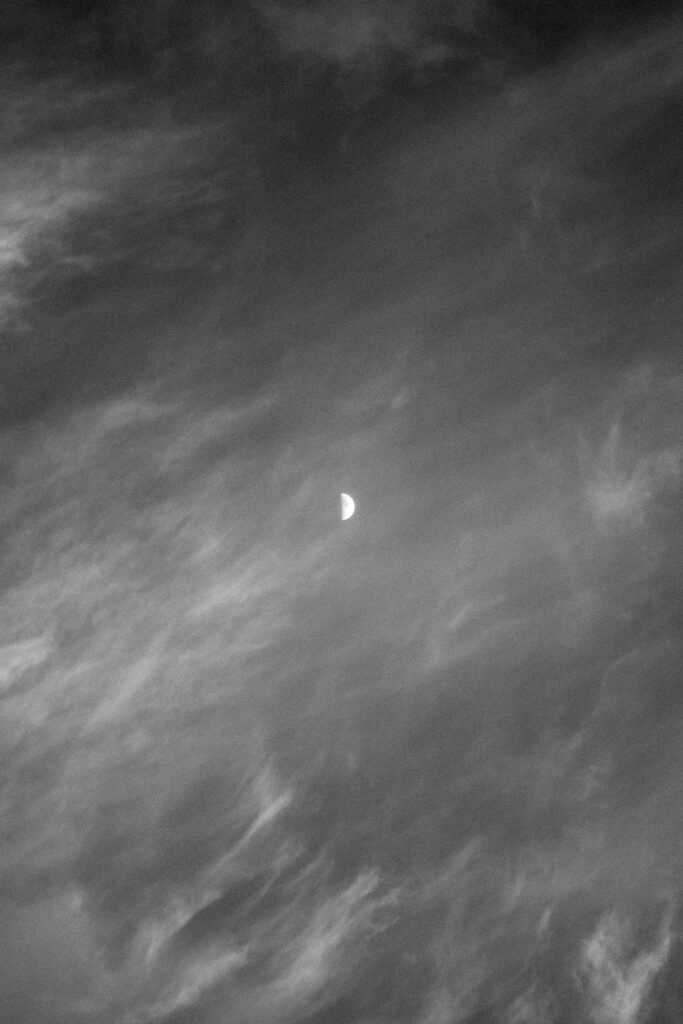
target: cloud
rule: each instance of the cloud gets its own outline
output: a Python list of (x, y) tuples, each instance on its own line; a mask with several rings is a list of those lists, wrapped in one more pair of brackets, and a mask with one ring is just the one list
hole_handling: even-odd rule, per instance
[(125, 1024), (138, 1024), (138, 1022), (158, 1020), (197, 1003), (213, 988), (248, 962), (248, 950), (229, 950), (217, 952), (212, 956), (206, 955), (183, 967), (178, 971), (179, 977), (169, 984), (161, 996), (148, 1007), (123, 1018)]
[(347, 945), (352, 942), (362, 942), (364, 934), (372, 933), (378, 926), (377, 917), (378, 911), (392, 901), (390, 897), (373, 897), (379, 883), (377, 872), (369, 871), (361, 874), (344, 890), (322, 903), (300, 932), (287, 945), (284, 953), (277, 957), (281, 965), (276, 968), (278, 976), (273, 985), (273, 995), (286, 1001), (305, 1002), (340, 974), (340, 961), (354, 952)]
[(592, 1020), (597, 1024), (634, 1024), (638, 1021), (654, 978), (666, 962), (672, 942), (671, 913), (665, 913), (660, 923), (659, 930), (652, 948), (629, 954), (630, 935), (628, 923), (613, 913), (604, 916), (598, 924), (595, 931), (584, 943), (582, 951), (582, 969), (587, 982), (587, 992)]
[(280, 42), (285, 49), (300, 54), (311, 54), (343, 65), (380, 57), (385, 52), (411, 50), (416, 44), (418, 32), (416, 12), (412, 4), (400, 3), (390, 7), (380, 2), (364, 3), (350, 2), (338, 4), (289, 5), (275, 4), (264, 5), (264, 12), (277, 28)]
[[(279, 44), (285, 54), (306, 61), (334, 67), (346, 82), (347, 94), (353, 87), (355, 102), (362, 102), (386, 87), (398, 70), (411, 72), (416, 78), (437, 71), (445, 64), (457, 62), (463, 69), (475, 64), (481, 70), (487, 65), (482, 53), (493, 54), (484, 27), (495, 16), (495, 7), (486, 0), (467, 0), (461, 3), (418, 2), (410, 0), (389, 3), (384, 0), (345, 0), (339, 3), (318, 0), (314, 3), (290, 3), (279, 0), (258, 0), (257, 9), (275, 32)], [(505, 53), (501, 47), (496, 56), (499, 60)]]
[(505, 1024), (551, 1024), (559, 1018), (555, 1012), (553, 998), (547, 994), (540, 991), (538, 986), (532, 986), (529, 990), (515, 999), (505, 1017)]
[[(278, 818), (292, 802), (293, 794), (291, 790), (282, 788), (271, 768), (267, 767), (255, 775), (251, 783), (251, 803), (256, 816), (228, 850), (186, 882), (183, 889), (175, 888), (150, 918), (143, 919), (137, 926), (137, 933), (132, 946), (132, 960), (141, 959), (146, 969), (156, 961), (160, 954), (205, 907), (219, 904), (223, 896), (247, 878), (258, 871), (262, 855), (258, 849), (258, 842), (266, 837), (267, 861), (265, 870), (275, 878), (294, 858), (296, 850), (276, 840), (273, 849), (267, 842), (269, 827), (275, 825)], [(272, 882), (272, 878), (264, 884), (266, 889)]]
[[(214, 914), (203, 935), (179, 916), (176, 920), (178, 942), (166, 941), (164, 956), (157, 943), (153, 957), (138, 981), (139, 991), (131, 1020), (148, 1020), (194, 1002), (200, 1004), (208, 989), (245, 966), (245, 973), (237, 973), (234, 989), (226, 994), (222, 1005), (240, 1021), (243, 1013), (261, 1020), (292, 1019), (299, 1011), (332, 1003), (351, 982), (354, 968), (360, 963), (359, 949), (393, 922), (399, 897), (396, 892), (382, 892), (376, 871), (363, 871), (348, 886), (331, 895), (324, 883), (326, 868), (322, 861), (307, 863), (301, 859), (296, 872), (275, 903), (267, 900), (262, 910), (260, 903), (276, 880), (275, 875), (259, 892), (253, 892), (251, 913), (245, 918), (225, 910), (223, 915)], [(220, 946), (222, 935), (243, 936), (247, 945), (226, 953)], [(275, 867), (276, 857), (269, 858), (269, 871)], [(219, 896), (215, 904), (217, 911), (222, 904)], [(196, 905), (198, 923), (202, 910)]]
[[(7, 686), (34, 667), (42, 672), (30, 690), (14, 687), (3, 710), (8, 742), (17, 753), (2, 793), (2, 812), (13, 836), (2, 857), (2, 878), (29, 892), (78, 878), (100, 950), (116, 959), (117, 986), (128, 993), (127, 1011), (141, 1019), (198, 1000), (238, 965), (233, 952), (250, 947), (250, 934), (211, 953), (212, 924), (196, 950), (182, 945), (204, 910), (219, 904), (243, 879), (264, 874), (266, 888), (302, 854), (300, 841), (287, 824), (297, 787), (280, 768), (260, 702), (285, 685), (292, 666), (273, 658), (279, 637), (288, 635), (291, 602), (299, 594), (327, 584), (337, 562), (324, 525), (302, 537), (296, 487), (291, 501), (277, 489), (258, 535), (244, 543), (255, 501), (263, 502), (261, 473), (278, 467), (283, 429), (272, 447), (262, 434), (263, 465), (236, 477), (232, 449), (245, 426), (256, 430), (279, 409), (273, 401), (208, 411), (139, 394), (85, 407), (27, 431), (6, 430), (4, 452), (13, 467), (5, 534), (18, 554), (13, 583), (0, 598), (7, 628), (23, 639), (0, 652)], [(314, 991), (335, 968), (350, 937), (376, 925), (373, 875), (362, 877), (305, 923), (303, 906), (297, 916), (298, 938), (280, 918), (269, 923), (290, 953), (273, 972), (294, 999)], [(302, 487), (312, 469), (295, 461), (286, 475)], [(26, 543), (36, 533), (42, 537), (39, 551)], [(275, 955), (258, 924), (255, 936)], [(110, 993), (101, 1007), (120, 1005)]]
[(43, 635), (0, 647), (0, 692), (9, 690), (28, 670), (44, 663), (48, 658), (53, 648), (50, 636)]
[(618, 423), (614, 423), (610, 429), (609, 434), (599, 458), (594, 481), (589, 484), (586, 491), (587, 501), (592, 513), (597, 521), (622, 521), (636, 525), (641, 525), (659, 496), (671, 489), (676, 489), (680, 480), (683, 451), (680, 447), (668, 447), (650, 454), (637, 456), (630, 466), (623, 464), (629, 456), (622, 453), (624, 443), (622, 431)]
[[(212, 262), (199, 232), (175, 233), (176, 238), (159, 237), (171, 211), (181, 218), (192, 210), (195, 225), (223, 216), (232, 185), (243, 175), (236, 154), (229, 162), (217, 155), (226, 139), (228, 116), (207, 113), (184, 123), (172, 117), (167, 103), (158, 97), (141, 101), (134, 87), (121, 82), (93, 84), (62, 73), (40, 79), (13, 65), (2, 72), (3, 124), (1, 138), (9, 153), (0, 174), (0, 314), (6, 327), (29, 330), (31, 305), (50, 282), (65, 285), (93, 275), (127, 257), (153, 268), (168, 270)], [(141, 224), (146, 224), (146, 244), (140, 245)]]
[[(568, 180), (554, 163), (542, 189), (520, 175), (522, 198), (511, 216), (504, 188), (565, 102), (579, 138), (592, 97), (571, 101), (574, 70), (565, 68), (555, 93), (546, 79), (516, 107), (500, 96), (455, 125), (425, 126), (394, 195), (382, 176), (399, 178), (395, 149), (380, 164), (364, 219), (341, 191), (351, 241), (340, 240), (325, 218), (277, 254), (301, 253), (316, 230), (341, 264), (315, 266), (314, 287), (295, 261), (286, 280), (265, 281), (249, 340), (298, 335), (272, 385), (250, 398), (216, 402), (184, 385), (201, 333), (190, 316), (172, 329), (186, 336), (183, 366), (171, 384), (87, 405), (72, 409), (4, 433), (3, 521), (7, 574), (0, 607), (7, 647), (0, 651), (5, 765), (0, 811), (9, 839), (0, 851), (0, 882), (23, 899), (68, 884), (79, 885), (93, 947), (110, 963), (111, 981), (134, 1020), (213, 1002), (224, 1021), (293, 1021), (338, 998), (365, 1000), (359, 1018), (390, 991), (439, 1022), (476, 1012), (491, 992), (503, 998), (564, 928), (575, 902), (599, 906), (606, 890), (643, 889), (676, 853), (663, 824), (681, 765), (672, 758), (668, 784), (653, 772), (651, 805), (622, 808), (615, 797), (623, 780), (602, 769), (636, 746), (630, 726), (615, 733), (617, 704), (608, 703), (600, 736), (588, 724), (597, 679), (624, 640), (610, 619), (610, 587), (621, 586), (630, 604), (648, 572), (629, 571), (633, 537), (657, 537), (658, 517), (679, 485), (680, 390), (662, 385), (662, 366), (637, 382), (594, 370), (590, 354), (574, 359), (593, 329), (574, 337), (573, 278), (521, 276), (509, 217), (531, 215), (576, 238), (564, 201)], [(202, 135), (133, 111), (131, 132), (95, 120), (86, 94), (83, 135), (69, 136), (64, 167), (102, 207), (89, 226), (103, 237), (82, 246), (95, 272), (131, 253), (131, 277), (143, 263), (160, 267), (164, 242), (137, 253), (151, 223), (199, 201), (189, 181), (203, 162)], [(397, 48), (399, 61), (419, 60), (423, 36), (389, 38), (360, 19), (347, 34), (343, 4), (337, 37), (320, 44), (323, 62), (361, 64)], [(48, 213), (34, 248), (25, 217), (14, 262), (67, 259), (81, 212)], [(352, 531), (339, 532), (336, 508), (340, 477), (353, 480), (361, 511)], [(231, 333), (218, 313), (215, 393), (231, 389), (218, 371), (234, 364)], [(18, 173), (52, 145), (31, 121)], [(87, 1018), (118, 1013), (117, 994), (94, 987)], [(157, 316), (132, 336), (115, 326), (112, 336), (145, 350)], [(135, 238), (115, 226), (119, 208), (128, 224), (142, 208), (153, 211)], [(616, 522), (633, 526), (627, 552), (606, 535)], [(573, 201), (598, 195), (575, 168)], [(631, 993), (633, 956), (614, 954)], [(540, 1013), (541, 995), (519, 1002), (518, 1013)], [(124, 310), (104, 303), (97, 308), (117, 325)], [(609, 977), (592, 953), (586, 976)], [(596, 123), (616, 121), (613, 95)], [(577, 456), (579, 422), (592, 442)], [(623, 676), (614, 660), (614, 691), (623, 698)], [(387, 896), (378, 864), (399, 890)]]
[[(247, 494), (258, 480), (233, 486), (230, 465), (202, 467), (189, 486), (177, 485), (171, 497), (147, 499), (146, 491), (156, 471), (163, 480), (170, 449), (197, 430), (197, 448), (208, 429), (202, 418), (179, 411), (172, 420), (152, 403), (130, 399), (83, 410), (48, 428), (6, 433), (4, 452), (15, 469), (7, 489), (5, 535), (13, 554), (12, 580), (0, 598), (6, 636), (19, 638), (0, 650), (0, 669), (5, 695), (3, 742), (17, 753), (1, 799), (6, 822), (13, 822), (13, 843), (5, 849), (4, 870), (18, 870), (25, 879), (69, 863), (114, 892), (137, 874), (137, 857), (156, 857), (144, 836), (155, 826), (151, 823), (118, 855), (107, 846), (135, 825), (129, 814), (130, 799), (160, 824), (195, 774), (209, 773), (197, 830), (224, 834), (223, 852), (243, 838), (244, 850), (287, 807), (287, 789), (266, 766), (270, 755), (240, 693), (245, 677), (237, 670), (258, 648), (266, 650), (284, 624), (290, 582), (306, 576), (307, 562), (282, 551), (277, 559), (259, 545), (235, 558), (235, 548), (252, 500)], [(215, 634), (200, 609), (220, 586), (223, 593), (219, 612), (225, 633)], [(221, 769), (242, 795), (219, 815)], [(100, 843), (96, 807), (106, 802), (110, 840)], [(39, 668), (34, 686), (23, 689), (17, 684)], [(273, 596), (270, 604), (261, 604), (265, 579)], [(197, 731), (187, 726), (186, 713), (197, 714)], [(230, 595), (231, 579), (242, 578), (242, 588)], [(224, 435), (230, 436), (232, 420), (226, 415)], [(219, 859), (215, 841), (207, 861)], [(251, 666), (255, 678), (267, 667)], [(167, 549), (153, 554), (148, 543)]]

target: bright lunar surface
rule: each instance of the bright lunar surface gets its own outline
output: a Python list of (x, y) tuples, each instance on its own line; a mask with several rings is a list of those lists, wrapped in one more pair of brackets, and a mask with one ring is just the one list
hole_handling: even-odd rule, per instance
[(355, 503), (353, 498), (349, 495), (345, 493), (340, 494), (341, 502), (341, 519), (346, 520), (352, 517), (355, 511)]
[(679, 1024), (683, 1019), (683, 25), (680, 4), (624, 0), (15, 0), (0, 6), (0, 1024)]

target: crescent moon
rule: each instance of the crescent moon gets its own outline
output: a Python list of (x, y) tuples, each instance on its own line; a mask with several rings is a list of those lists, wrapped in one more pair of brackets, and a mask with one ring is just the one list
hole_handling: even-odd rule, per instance
[(341, 493), (340, 497), (341, 501), (341, 520), (347, 520), (353, 516), (355, 509), (355, 503), (352, 497), (345, 493)]

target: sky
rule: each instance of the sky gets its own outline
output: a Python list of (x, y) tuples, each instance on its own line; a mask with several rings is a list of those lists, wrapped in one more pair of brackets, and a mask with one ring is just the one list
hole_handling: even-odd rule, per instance
[[(17, 0), (0, 14), (0, 1018), (7, 1024), (675, 1024), (683, 1014), (683, 704), (680, 691), (682, 633), (683, 305), (683, 21), (674, 4), (514, 0), (198, 0)], [(339, 492), (353, 496), (355, 516), (340, 521)]]

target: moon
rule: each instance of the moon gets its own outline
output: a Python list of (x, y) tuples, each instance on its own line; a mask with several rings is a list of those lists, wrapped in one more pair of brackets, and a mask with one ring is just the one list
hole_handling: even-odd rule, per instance
[(341, 519), (346, 520), (353, 516), (355, 509), (355, 503), (353, 498), (349, 495), (345, 493), (340, 493), (341, 505)]

